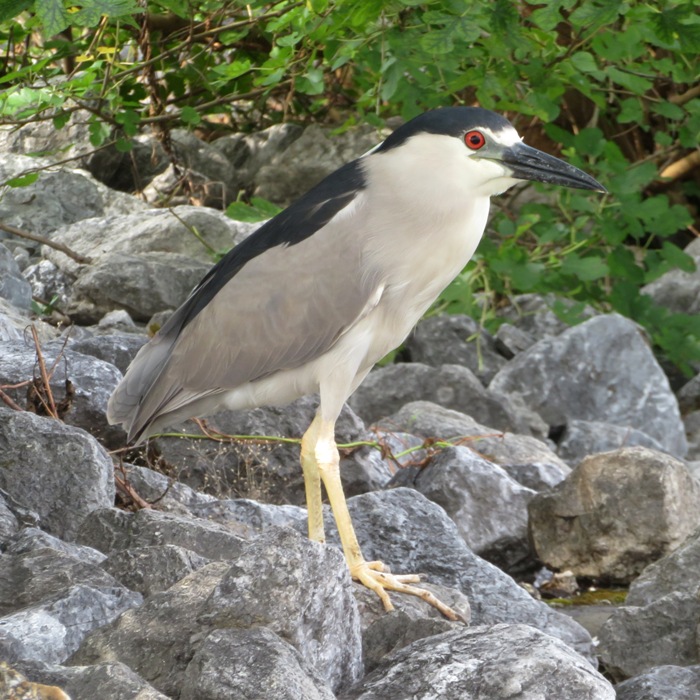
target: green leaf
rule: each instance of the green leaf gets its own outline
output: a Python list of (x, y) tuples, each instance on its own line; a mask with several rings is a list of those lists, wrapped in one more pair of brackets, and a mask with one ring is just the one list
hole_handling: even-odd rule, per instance
[(686, 114), (683, 108), (676, 104), (669, 102), (654, 103), (652, 109), (656, 113), (667, 118), (674, 120), (681, 120), (685, 118)]
[(588, 0), (579, 6), (575, 11), (571, 13), (569, 20), (574, 27), (582, 27), (589, 31), (594, 28), (611, 23), (616, 20), (623, 5), (619, 0), (602, 0), (601, 4), (597, 4), (594, 0)]
[(448, 29), (441, 30), (433, 31), (422, 35), (419, 42), (421, 48), (427, 53), (435, 55), (444, 55), (454, 51), (454, 44), (452, 31)]
[(665, 241), (662, 246), (661, 251), (663, 256), (667, 262), (684, 272), (691, 273), (695, 272), (697, 268), (694, 258), (677, 246), (669, 241)]
[(184, 106), (180, 112), (180, 117), (184, 123), (189, 125), (194, 126), (202, 122), (201, 117), (198, 111), (194, 108), (190, 106)]
[(550, 32), (554, 30), (558, 24), (562, 22), (564, 18), (560, 11), (563, 3), (554, 1), (548, 3), (532, 12), (530, 19), (536, 26), (546, 32)]
[(627, 123), (634, 122), (643, 123), (644, 119), (644, 113), (641, 100), (638, 98), (628, 98), (621, 101), (621, 108), (617, 118), (620, 123)]
[(138, 127), (140, 123), (140, 116), (136, 111), (127, 109), (120, 112), (115, 115), (115, 121), (123, 126), (124, 133), (128, 136), (135, 136), (138, 132)]
[(642, 95), (653, 87), (653, 83), (651, 79), (625, 71), (619, 69), (613, 66), (607, 66), (606, 71), (607, 75), (616, 83), (636, 94)]
[(600, 71), (593, 55), (589, 52), (579, 51), (571, 56), (571, 62), (576, 69), (584, 73), (594, 73)]
[(303, 38), (303, 34), (296, 32), (285, 36), (277, 38), (275, 42), (278, 46), (289, 47), (294, 46), (300, 42)]
[(74, 13), (71, 18), (73, 24), (86, 27), (93, 27), (98, 24), (103, 16), (115, 18), (133, 15), (144, 11), (136, 4), (135, 0), (83, 0), (82, 5), (78, 12)]
[(252, 223), (264, 221), (271, 218), (281, 211), (281, 208), (265, 199), (254, 196), (251, 200), (251, 204), (247, 204), (241, 201), (230, 203), (225, 212), (228, 217), (234, 220)]
[(88, 128), (89, 130), (89, 139), (92, 146), (97, 147), (101, 146), (105, 142), (109, 135), (109, 129), (104, 123), (95, 120), (90, 123)]
[(255, 196), (251, 198), (251, 204), (260, 212), (269, 218), (273, 217), (282, 211), (282, 208), (270, 201), (263, 198)]
[(0, 24), (14, 18), (22, 12), (31, 8), (34, 4), (34, 0), (3, 0), (0, 6)]
[(39, 0), (36, 4), (35, 10), (42, 25), (44, 35), (50, 37), (60, 33), (70, 25), (70, 16), (63, 3), (63, 0)]
[(580, 257), (573, 255), (568, 255), (563, 260), (561, 266), (561, 271), (566, 274), (570, 274), (582, 281), (593, 281), (601, 278), (608, 274), (608, 267), (603, 259), (596, 257)]
[(18, 176), (9, 180), (4, 183), (11, 187), (25, 187), (30, 185), (37, 181), (40, 174), (36, 172), (33, 172)]
[(637, 263), (633, 253), (627, 248), (621, 247), (617, 247), (608, 255), (607, 262), (610, 274), (615, 277), (629, 280), (637, 284), (643, 284), (644, 280), (644, 271), (641, 266)]
[(115, 142), (115, 149), (119, 152), (123, 153), (127, 153), (131, 151), (133, 147), (133, 143), (131, 139), (122, 138), (118, 138)]

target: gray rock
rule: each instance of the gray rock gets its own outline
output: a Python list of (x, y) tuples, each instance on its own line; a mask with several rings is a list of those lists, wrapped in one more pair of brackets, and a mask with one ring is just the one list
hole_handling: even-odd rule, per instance
[(700, 459), (700, 410), (696, 410), (689, 413), (683, 417), (683, 422), (686, 434), (686, 438), (688, 443), (688, 451), (686, 455), (686, 460), (696, 460)]
[(683, 463), (665, 454), (640, 447), (631, 447), (586, 458), (567, 478), (552, 490), (535, 496), (529, 503), (531, 540), (540, 559), (553, 569), (569, 569), (576, 575), (618, 582), (630, 582), (649, 564), (680, 545), (700, 523), (700, 489)]
[(67, 123), (58, 130), (52, 120), (34, 121), (20, 125), (3, 125), (0, 129), (0, 143), (3, 153), (23, 154), (36, 153), (45, 153), (51, 160), (65, 159), (66, 157), (82, 155), (94, 150), (94, 146), (90, 143), (89, 122), (91, 115), (87, 110), (77, 110), (71, 114)]
[[(209, 427), (229, 436), (266, 436), (259, 440), (222, 441), (185, 439), (177, 437), (159, 437), (152, 441), (173, 473), (178, 474), (178, 479), (197, 489), (224, 498), (244, 497), (276, 504), (304, 504), (305, 496), (298, 443), (276, 441), (276, 437), (300, 439), (311, 423), (318, 403), (317, 397), (308, 396), (287, 406), (219, 413), (208, 421)], [(391, 477), (389, 468), (369, 446), (346, 452), (341, 447), (341, 476), (350, 494), (382, 487)], [(374, 441), (376, 437), (366, 432), (363, 422), (346, 406), (335, 425), (338, 444), (352, 443), (363, 440)], [(193, 432), (188, 425), (185, 430)]]
[(257, 531), (261, 532), (272, 527), (290, 527), (303, 534), (307, 531), (307, 512), (305, 508), (291, 505), (277, 505), (261, 503), (247, 499), (230, 499), (226, 500), (214, 500), (207, 503), (191, 506), (193, 515), (223, 524), (245, 524)]
[(95, 549), (72, 542), (66, 542), (35, 527), (26, 527), (6, 541), (4, 549), (6, 554), (21, 554), (49, 549), (65, 554), (73, 559), (83, 562), (98, 565), (102, 563), (106, 558), (104, 554)]
[(341, 696), (343, 700), (427, 700), (438, 697), (445, 700), (461, 700), (467, 697), (493, 700), (518, 697), (527, 700), (560, 697), (564, 687), (566, 700), (612, 700), (616, 697), (612, 686), (581, 657), (559, 641), (525, 625), (497, 625), (456, 630), (419, 640), (391, 655), (347, 694)]
[(255, 229), (254, 225), (232, 221), (219, 212), (198, 207), (183, 206), (168, 210), (159, 209), (86, 221), (62, 229), (55, 234), (55, 239), (94, 261), (91, 265), (81, 265), (59, 251), (46, 248), (44, 255), (74, 282), (65, 288), (66, 297), (61, 299), (63, 310), (80, 323), (95, 323), (110, 310), (125, 308), (136, 320), (145, 321), (159, 311), (175, 308), (182, 302), (211, 266), (214, 253), (225, 252)]
[(558, 443), (557, 454), (571, 465), (576, 465), (586, 456), (630, 446), (641, 446), (660, 451), (664, 450), (663, 446), (656, 440), (642, 431), (628, 426), (620, 426), (608, 423), (570, 419), (567, 423), (563, 434)]
[(141, 593), (144, 597), (166, 590), (189, 574), (206, 565), (210, 561), (189, 550), (173, 545), (162, 545), (159, 546), (133, 547), (127, 550), (114, 552), (103, 562), (103, 569), (129, 589)]
[(495, 336), (495, 347), (500, 354), (507, 359), (511, 359), (517, 354), (531, 347), (537, 341), (534, 336), (520, 328), (509, 323), (503, 323), (498, 329)]
[(192, 132), (182, 129), (176, 129), (171, 132), (172, 144), (178, 164), (178, 171), (174, 173), (176, 187), (174, 192), (162, 188), (164, 175), (172, 169), (171, 164), (165, 172), (157, 174), (143, 191), (148, 201), (157, 201), (161, 198), (167, 198), (173, 194), (177, 195), (184, 181), (188, 184), (185, 200), (195, 199), (204, 206), (223, 208), (229, 203), (236, 200), (239, 189), (239, 181), (229, 161), (221, 151), (210, 144), (200, 139)]
[(20, 524), (16, 516), (7, 504), (0, 493), (0, 548), (19, 530)]
[(529, 427), (510, 406), (506, 399), (490, 394), (475, 375), (467, 367), (456, 365), (443, 365), (435, 367), (418, 363), (400, 363), (374, 369), (367, 377), (349, 400), (350, 407), (366, 422), (372, 423), (397, 411), (405, 404), (417, 400), (430, 401), (446, 408), (453, 409), (478, 418), (483, 423), (499, 430), (529, 434)]
[(657, 305), (668, 307), (673, 312), (695, 315), (700, 313), (700, 242), (696, 238), (685, 248), (685, 252), (695, 260), (697, 268), (694, 272), (686, 272), (676, 269), (670, 270), (654, 281), (642, 287), (642, 293), (651, 297)]
[(328, 685), (314, 668), (304, 660), (297, 650), (269, 629), (263, 627), (243, 630), (234, 629), (214, 630), (204, 641), (187, 667), (180, 700), (222, 700), (226, 698), (251, 698), (260, 697), (263, 688), (265, 700), (334, 700), (335, 696)]
[(46, 259), (40, 259), (39, 261), (29, 265), (24, 271), (24, 275), (31, 286), (33, 296), (47, 305), (52, 305), (59, 309), (65, 309), (69, 302), (75, 277), (68, 274)]
[(83, 431), (55, 420), (24, 412), (16, 412), (0, 405), (0, 486), (22, 505), (36, 510), (41, 520), (42, 528), (52, 534), (68, 539), (75, 537), (82, 520), (93, 510), (111, 505), (114, 500), (113, 467), (110, 457), (94, 438)]
[(221, 152), (231, 164), (231, 175), (236, 178), (236, 186), (238, 190), (244, 189), (251, 192), (254, 188), (256, 176), (259, 170), (288, 148), (304, 131), (302, 126), (290, 123), (283, 123), (274, 125), (262, 131), (250, 134), (238, 133), (221, 137), (212, 142), (211, 146)]
[(69, 589), (72, 585), (80, 584), (101, 591), (117, 591), (123, 588), (118, 581), (97, 565), (77, 560), (61, 552), (47, 548), (18, 554), (0, 554), (0, 570), (4, 571), (0, 583), (0, 616), (4, 616), (51, 598)]
[(519, 330), (526, 333), (538, 341), (544, 338), (559, 335), (569, 329), (572, 323), (577, 323), (595, 317), (597, 313), (592, 307), (554, 295), (523, 294), (515, 296), (512, 300), (512, 304), (499, 310), (497, 315), (506, 319)]
[(73, 351), (92, 356), (117, 367), (121, 373), (125, 374), (128, 366), (138, 351), (149, 339), (143, 335), (121, 333), (117, 334), (87, 338), (71, 343), (70, 347)]
[[(112, 145), (90, 154), (83, 160), (83, 164), (91, 173), (98, 180), (114, 190), (125, 192), (138, 192), (141, 201), (143, 197), (143, 191), (149, 182), (157, 175), (166, 169), (170, 160), (158, 138), (149, 133), (136, 135), (130, 140), (131, 150), (127, 153), (119, 151)], [(143, 201), (144, 207), (148, 205)]]
[(419, 322), (412, 334), (405, 342), (405, 349), (411, 361), (423, 363), (436, 367), (445, 364), (456, 364), (464, 366), (471, 370), (484, 384), (488, 384), (501, 367), (505, 365), (506, 359), (497, 352), (494, 338), (469, 316), (463, 315), (447, 315), (443, 316), (432, 316)]
[(547, 490), (553, 487), (565, 479), (570, 472), (567, 466), (564, 470), (560, 465), (549, 463), (530, 462), (525, 464), (510, 464), (503, 467), (510, 477), (527, 488), (538, 492)]
[(218, 500), (213, 496), (198, 492), (188, 486), (151, 469), (131, 464), (124, 464), (121, 474), (130, 487), (134, 489), (142, 499), (155, 505), (159, 510), (187, 515), (194, 512), (194, 508)]
[[(226, 252), (255, 229), (258, 225), (235, 222), (218, 211), (203, 207), (180, 206), (170, 209), (151, 209), (130, 214), (83, 221), (63, 228), (55, 234), (54, 238), (84, 256), (98, 261), (106, 256), (119, 253), (128, 256), (139, 256), (152, 253), (175, 254), (210, 266), (213, 262), (212, 252)], [(57, 250), (45, 250), (45, 255), (61, 269), (75, 276), (81, 270), (81, 266)]]
[[(124, 445), (124, 431), (119, 427), (109, 425), (106, 416), (107, 405), (109, 397), (121, 379), (121, 373), (112, 365), (97, 359), (65, 348), (62, 342), (56, 341), (42, 346), (42, 353), (47, 370), (50, 374), (50, 384), (55, 403), (59, 411), (59, 415), (66, 424), (84, 429), (108, 446)], [(0, 384), (15, 385), (41, 376), (37, 361), (36, 349), (30, 335), (27, 340), (13, 341), (0, 345)], [(41, 412), (43, 407), (38, 400), (27, 401), (27, 386), (22, 386), (15, 389), (8, 389), (4, 392), (23, 408), (34, 406), (33, 411)]]
[(28, 679), (36, 677), (30, 673), (20, 673), (17, 662), (12, 666), (3, 660), (0, 664), (0, 696), (8, 700), (15, 700), (19, 698), (26, 700), (35, 700), (49, 698), (53, 700), (71, 700), (65, 692), (57, 687), (38, 683)]
[(361, 616), (363, 655), (365, 673), (371, 672), (386, 655), (420, 639), (442, 633), (470, 622), (471, 610), (468, 598), (461, 591), (436, 584), (421, 583), (421, 587), (427, 590), (461, 616), (464, 622), (447, 620), (435, 607), (425, 605), (418, 597), (407, 595), (394, 595), (391, 600), (396, 609), (391, 613), (387, 613), (376, 594), (360, 584), (355, 584), (355, 596)]
[(131, 317), (128, 312), (123, 309), (116, 309), (105, 314), (99, 321), (96, 328), (101, 332), (124, 332), (129, 333), (140, 332), (140, 330)]
[[(7, 300), (0, 298), (0, 343), (11, 341), (21, 340), (24, 330), (30, 326), (31, 322), (26, 314), (23, 315), (17, 308), (10, 304)], [(46, 324), (37, 324), (42, 326)]]
[(639, 429), (656, 439), (669, 453), (682, 457), (687, 447), (676, 399), (671, 391), (668, 381), (635, 323), (616, 314), (596, 317), (570, 329), (555, 338), (546, 338), (519, 354), (492, 379), (489, 389), (503, 393), (520, 395), (529, 407), (538, 413), (552, 426), (561, 426), (571, 419), (600, 421)]
[(484, 459), (465, 447), (456, 447), (442, 450), (417, 472), (413, 487), (442, 507), (453, 520), (468, 546), (477, 554), (509, 573), (526, 570), (534, 565), (533, 556), (528, 541), (527, 518), (527, 504), (536, 493), (514, 481), (503, 468)]
[(78, 542), (93, 547), (107, 554), (139, 547), (175, 545), (191, 551), (207, 559), (215, 561), (233, 559), (239, 556), (245, 543), (240, 533), (247, 534), (242, 525), (236, 533), (231, 526), (224, 526), (198, 518), (188, 517), (145, 509), (132, 514), (114, 509), (103, 509), (91, 513), (83, 522), (78, 535)]
[[(329, 130), (316, 125), (311, 125), (284, 150), (275, 154), (269, 162), (260, 166), (255, 176), (255, 194), (284, 206), (289, 204), (348, 161), (358, 157), (378, 144), (382, 140), (373, 127), (361, 127), (345, 133), (342, 138), (332, 137)], [(279, 177), (280, 172), (286, 173), (284, 178)]]
[(680, 388), (677, 394), (679, 405), (681, 412), (685, 414), (695, 411), (700, 410), (700, 374), (698, 374)]
[(229, 567), (225, 562), (214, 562), (192, 573), (166, 591), (152, 595), (137, 609), (127, 611), (113, 622), (94, 631), (84, 642), (70, 660), (70, 665), (93, 665), (106, 662), (122, 662), (165, 695), (178, 697), (184, 681), (185, 670), (202, 639), (199, 615), (205, 602)]
[(700, 600), (697, 595), (690, 595), (683, 593), (671, 593), (644, 607), (625, 606), (617, 609), (603, 625), (599, 635), (599, 653), (607, 672), (616, 680), (622, 680), (661, 665), (691, 665), (700, 663), (700, 655), (697, 643), (697, 629), (700, 622)]
[(697, 595), (700, 590), (700, 530), (696, 530), (678, 547), (668, 554), (647, 566), (638, 577), (631, 583), (625, 604), (632, 606), (643, 606), (648, 605), (668, 594), (676, 592), (682, 593), (690, 596)]
[(357, 681), (362, 674), (360, 621), (347, 566), (341, 554), (335, 549), (308, 540), (290, 529), (283, 528), (265, 532), (252, 542), (224, 575), (205, 604), (199, 620), (214, 628), (229, 627), (248, 628), (262, 625), (270, 629), (298, 650), (305, 661), (315, 668), (334, 690)]
[[(386, 491), (365, 494), (349, 499), (348, 504), (362, 550), (366, 560), (382, 560), (395, 573), (420, 573), (425, 575), (426, 581), (457, 589), (468, 597), (471, 608), (472, 623), (477, 625), (503, 622), (528, 624), (559, 638), (594, 663), (590, 635), (579, 625), (557, 611), (534, 599), (509, 576), (476, 555), (467, 547), (456, 526), (443, 509), (413, 489), (399, 488)], [(337, 543), (336, 535), (327, 527), (328, 540)], [(399, 598), (401, 594), (393, 594), (392, 598)]]
[(138, 610), (127, 612), (112, 624), (94, 631), (70, 663), (91, 664), (108, 659), (122, 661), (165, 694), (177, 696), (184, 684), (188, 665), (205, 640), (206, 634), (218, 629), (267, 627), (293, 646), (333, 686), (358, 679), (361, 669), (359, 619), (346, 566), (341, 555), (333, 549), (311, 542), (291, 531), (280, 529), (266, 533), (247, 548), (232, 565), (219, 562), (205, 566), (184, 578), (166, 591), (151, 595)]
[[(0, 220), (14, 227), (45, 236), (50, 235), (62, 226), (91, 217), (104, 215), (106, 202), (101, 189), (87, 174), (76, 170), (61, 169), (42, 172), (36, 182), (28, 186), (17, 188), (8, 188), (0, 201)], [(49, 164), (49, 160), (18, 155), (4, 154), (0, 168), (0, 181), (5, 181), (26, 172)], [(8, 234), (0, 233), (0, 238), (5, 238)]]
[(634, 678), (624, 681), (616, 686), (617, 700), (698, 700), (700, 696), (700, 666), (684, 667), (669, 665), (654, 668), (649, 671)]
[(378, 422), (375, 427), (379, 432), (380, 437), (385, 432), (405, 432), (427, 438), (453, 442), (460, 445), (467, 445), (485, 458), (507, 469), (511, 465), (521, 465), (535, 463), (554, 465), (569, 474), (570, 469), (566, 463), (553, 453), (545, 443), (533, 437), (500, 432), (494, 429), (480, 424), (467, 415), (426, 402), (416, 401), (405, 405), (396, 413)]
[(74, 653), (91, 631), (109, 623), (126, 610), (139, 605), (142, 600), (141, 596), (120, 586), (108, 588), (95, 588), (89, 585), (76, 584), (50, 598), (0, 618), (0, 656), (11, 663), (20, 660), (35, 660), (47, 663), (62, 663)]
[(4, 298), (18, 308), (28, 310), (31, 308), (31, 299), (32, 291), (31, 286), (23, 276), (10, 250), (5, 246), (0, 243), (0, 297)]
[(46, 666), (40, 669), (33, 668), (31, 677), (43, 683), (59, 686), (67, 692), (73, 700), (95, 700), (96, 698), (114, 700), (169, 700), (167, 696), (159, 692), (123, 663), (104, 662), (97, 665), (64, 667), (60, 666)]
[(107, 313), (119, 308), (125, 308), (136, 321), (146, 322), (157, 312), (178, 307), (187, 297), (209, 269), (210, 265), (193, 260), (182, 255), (171, 253), (145, 253), (138, 255), (112, 253), (101, 257), (97, 262), (84, 268), (75, 281), (70, 299), (64, 310), (77, 322), (87, 324), (96, 323)]

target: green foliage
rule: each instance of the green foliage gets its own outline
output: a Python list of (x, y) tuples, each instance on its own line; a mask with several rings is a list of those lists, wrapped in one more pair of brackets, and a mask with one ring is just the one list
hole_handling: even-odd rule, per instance
[[(488, 324), (495, 323), (494, 309), (506, 298), (521, 292), (556, 293), (574, 301), (624, 313), (647, 327), (655, 343), (682, 368), (700, 359), (699, 320), (654, 306), (640, 288), (670, 269), (694, 270), (693, 261), (681, 250), (698, 228), (699, 180), (676, 175), (664, 182), (659, 174), (697, 148), (700, 137), (700, 93), (697, 88), (700, 48), (698, 0), (554, 0), (544, 3), (533, 0), (283, 0), (279, 2), (219, 0), (8, 0), (0, 4), (0, 40), (8, 47), (0, 64), (0, 120), (15, 124), (47, 118), (59, 129), (78, 113), (89, 122), (91, 141), (96, 148), (111, 141), (119, 151), (129, 151), (134, 136), (151, 127), (164, 137), (175, 126), (213, 131), (223, 121), (235, 130), (252, 130), (286, 119), (329, 122), (344, 128), (361, 121), (380, 125), (387, 116), (411, 117), (425, 109), (448, 104), (476, 104), (508, 114), (528, 141), (589, 171), (610, 189), (608, 197), (537, 186), (537, 196), (498, 211), (475, 259), (442, 297), (439, 308), (470, 313)], [(251, 220), (269, 217), (275, 209), (255, 201), (233, 203), (228, 213)]]
[(226, 210), (226, 214), (232, 219), (245, 222), (256, 223), (264, 221), (273, 217), (283, 209), (269, 201), (259, 197), (252, 197), (249, 204), (242, 201), (237, 201), (230, 204)]

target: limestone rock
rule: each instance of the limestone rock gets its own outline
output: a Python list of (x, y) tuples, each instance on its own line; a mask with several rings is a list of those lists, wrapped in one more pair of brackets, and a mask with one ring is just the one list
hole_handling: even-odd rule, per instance
[(501, 367), (505, 365), (506, 359), (498, 353), (493, 337), (468, 315), (454, 315), (432, 316), (420, 321), (405, 343), (406, 352), (412, 362), (418, 362), (437, 367), (446, 364), (455, 364), (464, 366), (471, 370), (484, 384), (488, 384)]
[(19, 413), (0, 405), (0, 487), (8, 492), (21, 504), (36, 510), (43, 528), (52, 534), (69, 539), (75, 537), (82, 521), (92, 511), (112, 504), (114, 499), (113, 468), (111, 458), (93, 437), (83, 431), (55, 420), (24, 412)]
[(372, 423), (397, 411), (405, 404), (415, 400), (429, 401), (450, 409), (456, 410), (479, 419), (482, 423), (499, 430), (525, 434), (531, 434), (526, 418), (521, 418), (506, 399), (491, 394), (468, 368), (460, 365), (444, 365), (433, 367), (419, 363), (399, 363), (374, 369), (362, 383), (349, 400), (350, 407), (367, 423)]
[(684, 456), (687, 446), (677, 402), (668, 381), (635, 323), (616, 314), (596, 317), (570, 329), (555, 338), (545, 338), (516, 356), (493, 379), (488, 388), (502, 393), (518, 395), (551, 426), (564, 426), (569, 419), (600, 421), (639, 429), (658, 441), (664, 449), (678, 457)]
[(465, 447), (456, 447), (442, 450), (418, 471), (412, 485), (431, 500), (442, 506), (455, 523), (466, 543), (474, 552), (508, 572), (520, 571), (533, 564), (527, 533), (527, 504), (536, 493), (513, 480), (503, 468), (484, 459)]
[(263, 688), (265, 700), (335, 700), (335, 696), (328, 685), (314, 668), (306, 662), (300, 653), (292, 646), (266, 627), (251, 629), (229, 629), (212, 631), (188, 664), (180, 700), (220, 700), (224, 698), (245, 698), (259, 696)]
[(567, 700), (612, 700), (616, 697), (612, 686), (583, 659), (560, 641), (524, 625), (497, 625), (452, 631), (419, 640), (389, 656), (357, 686), (343, 696), (341, 700), (425, 700), (436, 697), (446, 700), (459, 700), (470, 697), (494, 700), (518, 697), (527, 700), (560, 697), (564, 687)]
[(647, 672), (616, 685), (617, 700), (695, 700), (699, 697), (700, 681), (700, 666), (683, 667), (670, 665), (655, 667)]
[(549, 492), (539, 493), (529, 503), (531, 539), (538, 555), (550, 568), (572, 570), (576, 575), (617, 582), (630, 582), (649, 564), (680, 545), (693, 530), (700, 525), (700, 489), (683, 463), (663, 453), (639, 447), (631, 447), (586, 458), (566, 479)]

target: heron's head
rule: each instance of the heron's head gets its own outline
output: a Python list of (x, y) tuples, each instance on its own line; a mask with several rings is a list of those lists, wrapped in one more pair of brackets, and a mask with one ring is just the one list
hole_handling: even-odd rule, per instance
[(411, 120), (394, 131), (373, 153), (397, 156), (397, 161), (424, 168), (425, 178), (453, 182), (461, 191), (486, 196), (498, 194), (520, 181), (529, 180), (575, 188), (606, 192), (605, 188), (590, 175), (560, 159), (524, 144), (518, 133), (506, 118), (489, 110), (473, 107), (450, 107), (429, 111)]

